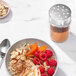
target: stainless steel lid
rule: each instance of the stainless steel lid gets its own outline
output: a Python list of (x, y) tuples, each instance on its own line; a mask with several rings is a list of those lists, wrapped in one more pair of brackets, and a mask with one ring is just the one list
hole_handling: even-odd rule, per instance
[(69, 25), (71, 21), (71, 11), (69, 7), (65, 5), (61, 4), (57, 4), (53, 6), (52, 6), (49, 11), (50, 19), (51, 24), (54, 26), (61, 27), (65, 27)]

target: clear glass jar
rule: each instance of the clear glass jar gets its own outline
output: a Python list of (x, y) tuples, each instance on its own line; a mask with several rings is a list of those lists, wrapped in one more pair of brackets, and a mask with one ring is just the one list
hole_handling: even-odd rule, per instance
[(54, 6), (50, 8), (49, 13), (50, 18), (50, 22), (51, 36), (52, 40), (56, 42), (61, 42), (65, 41), (68, 37), (69, 31), (69, 26), (71, 22), (71, 11), (69, 7), (65, 5), (61, 4), (58, 4), (54, 5)]

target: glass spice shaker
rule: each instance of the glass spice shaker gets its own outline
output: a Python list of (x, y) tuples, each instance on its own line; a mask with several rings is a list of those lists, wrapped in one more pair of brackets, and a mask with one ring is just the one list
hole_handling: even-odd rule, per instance
[(52, 40), (56, 42), (61, 42), (65, 41), (68, 37), (69, 31), (69, 26), (71, 22), (71, 11), (69, 7), (65, 5), (61, 4), (57, 4), (53, 6), (52, 6), (49, 11), (50, 21), (50, 22), (51, 36)]

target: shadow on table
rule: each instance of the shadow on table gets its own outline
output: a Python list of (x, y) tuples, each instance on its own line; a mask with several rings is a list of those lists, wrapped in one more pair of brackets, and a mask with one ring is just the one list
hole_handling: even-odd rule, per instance
[(71, 58), (76, 61), (76, 35), (74, 35), (71, 31), (70, 34), (68, 38), (65, 42), (61, 43), (56, 43), (67, 55)]
[(5, 17), (0, 19), (0, 23), (5, 23), (10, 21), (12, 17), (13, 13), (12, 15), (12, 10), (10, 10), (9, 14)]
[(58, 70), (56, 74), (54, 75), (57, 76), (67, 76), (59, 67)]

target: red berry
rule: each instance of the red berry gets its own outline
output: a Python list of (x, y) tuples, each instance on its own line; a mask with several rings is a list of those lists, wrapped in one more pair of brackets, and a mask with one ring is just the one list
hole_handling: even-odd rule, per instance
[(40, 57), (39, 56), (41, 52), (40, 51), (36, 51), (35, 54), (36, 57)]
[(41, 76), (47, 76), (47, 74), (41, 74)]
[(33, 62), (35, 65), (39, 65), (40, 64), (40, 60), (39, 59), (35, 57), (33, 60)]
[(41, 74), (45, 72), (45, 68), (41, 66), (40, 65), (39, 69), (41, 73)]
[(53, 59), (49, 60), (49, 65), (52, 66), (56, 66), (57, 65), (57, 61)]
[(45, 50), (45, 52), (47, 55), (47, 57), (51, 57), (53, 54), (51, 50)]
[(46, 61), (47, 59), (47, 55), (45, 53), (41, 53), (39, 57), (42, 61)]
[(48, 75), (52, 76), (54, 74), (55, 70), (52, 68), (48, 68), (47, 73)]
[(49, 61), (47, 60), (43, 62), (43, 65), (45, 65), (49, 66)]

